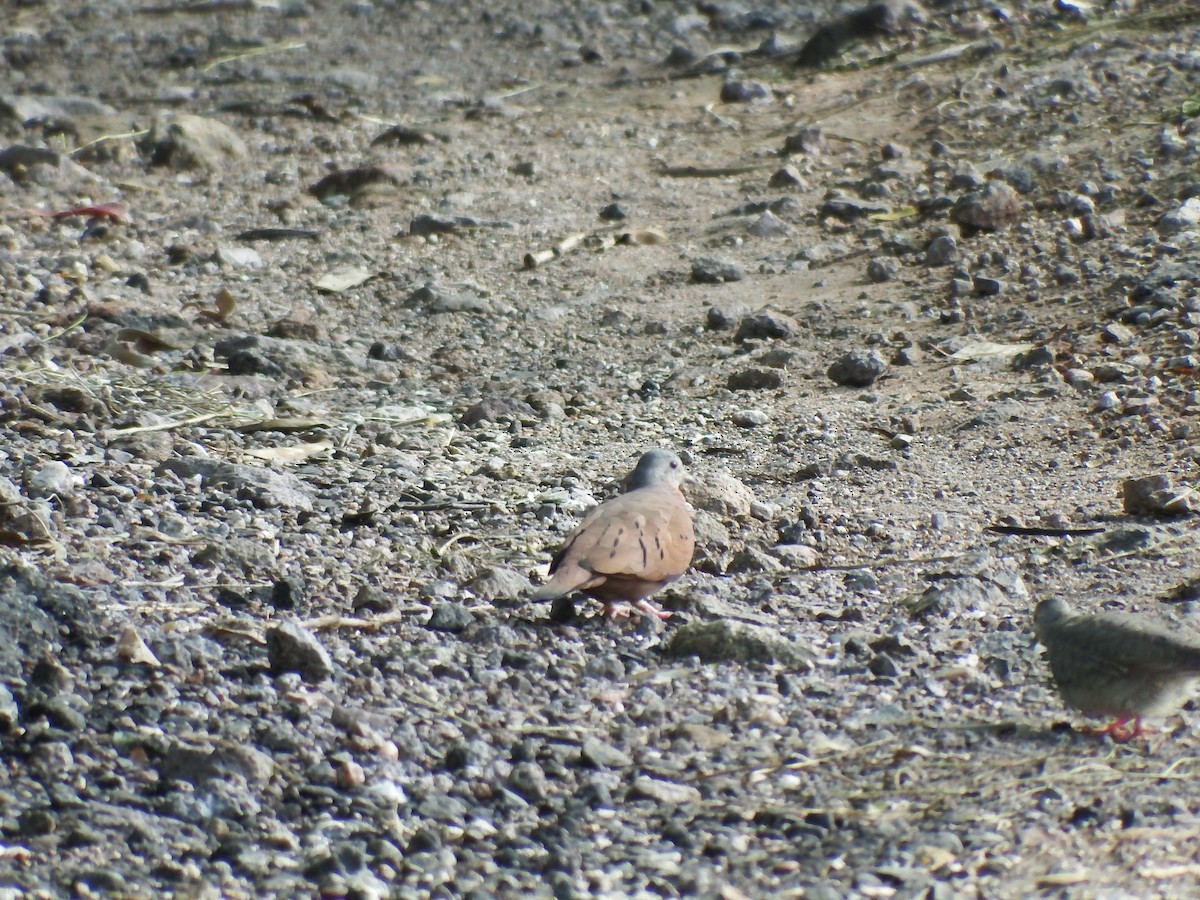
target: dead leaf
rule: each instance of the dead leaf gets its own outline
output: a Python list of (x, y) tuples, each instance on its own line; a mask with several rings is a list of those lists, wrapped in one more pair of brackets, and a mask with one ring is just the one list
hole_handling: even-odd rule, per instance
[(141, 637), (133, 626), (128, 626), (123, 631), (117, 645), (117, 656), (127, 662), (147, 665), (153, 667), (159, 667), (161, 663)]
[(311, 443), (303, 443), (292, 446), (250, 449), (245, 451), (248, 455), (264, 460), (287, 463), (303, 461), (333, 448), (332, 441), (320, 441)]
[(117, 340), (133, 343), (134, 347), (138, 352), (147, 354), (182, 349), (182, 348), (153, 333), (141, 329), (125, 327), (118, 330), (116, 334)]
[(895, 209), (883, 212), (874, 212), (868, 214), (868, 219), (879, 222), (889, 222), (896, 221), (915, 216), (919, 214), (919, 210), (915, 207), (909, 206), (903, 206)]
[(267, 642), (262, 634), (239, 625), (218, 622), (205, 626), (201, 632), (207, 637), (214, 638), (237, 639), (245, 640), (255, 644), (263, 645)]
[(332, 271), (324, 275), (314, 283), (314, 287), (319, 291), (326, 293), (340, 293), (362, 284), (374, 277), (377, 273), (365, 268), (351, 266)]
[(932, 872), (938, 871), (946, 868), (955, 862), (957, 858), (954, 853), (944, 848), (930, 845), (919, 847), (916, 855), (919, 862)]
[(140, 368), (153, 368), (158, 364), (156, 360), (149, 356), (139, 352), (114, 340), (109, 340), (104, 346), (103, 351), (113, 358), (128, 365)]
[(184, 303), (183, 308), (187, 309), (193, 307), (197, 308), (199, 316), (210, 321), (225, 323), (232, 316), (236, 309), (236, 298), (228, 288), (222, 287), (215, 296), (215, 309), (204, 308), (199, 301), (191, 301)]
[(225, 322), (231, 317), (236, 310), (236, 298), (228, 288), (223, 287), (217, 293), (215, 298), (216, 310), (200, 309), (199, 315), (212, 321)]
[(987, 341), (977, 341), (962, 347), (946, 358), (958, 361), (973, 361), (985, 359), (998, 359), (1009, 358), (1033, 349), (1034, 345), (1026, 343), (1018, 344), (1006, 344)]
[(1090, 874), (1082, 869), (1068, 872), (1050, 873), (1038, 876), (1035, 880), (1035, 885), (1040, 888), (1066, 886), (1084, 883), (1090, 879)]
[(94, 205), (81, 206), (50, 213), (51, 217), (55, 220), (72, 217), (107, 218), (116, 221), (128, 222), (129, 221), (121, 204), (116, 202), (107, 202)]
[(647, 228), (618, 234), (615, 239), (615, 243), (619, 245), (659, 245), (667, 243), (668, 238), (665, 233), (657, 229)]
[(1138, 874), (1141, 878), (1149, 880), (1156, 880), (1181, 877), (1189, 877), (1194, 878), (1200, 875), (1200, 864), (1190, 863), (1166, 866), (1149, 866), (1139, 870)]

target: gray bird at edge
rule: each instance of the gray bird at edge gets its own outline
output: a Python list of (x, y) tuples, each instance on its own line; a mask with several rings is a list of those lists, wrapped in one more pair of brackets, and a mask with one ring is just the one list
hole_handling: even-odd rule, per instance
[(1055, 685), (1066, 703), (1086, 714), (1116, 717), (1112, 723), (1097, 731), (1121, 742), (1151, 731), (1143, 726), (1143, 718), (1165, 716), (1175, 712), (1187, 701), (1200, 674), (1200, 637), (1148, 617), (1116, 612), (1077, 614), (1065, 600), (1053, 598), (1042, 601), (1034, 611), (1034, 625), (1038, 640), (1043, 645)]

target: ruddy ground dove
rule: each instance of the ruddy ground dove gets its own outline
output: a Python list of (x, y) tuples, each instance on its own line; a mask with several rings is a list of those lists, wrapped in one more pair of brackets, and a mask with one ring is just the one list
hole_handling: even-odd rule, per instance
[(644, 453), (626, 483), (625, 493), (592, 509), (553, 557), (549, 571), (552, 578), (534, 593), (535, 600), (551, 600), (578, 591), (603, 601), (607, 617), (629, 616), (631, 608), (665, 619), (671, 615), (658, 609), (646, 598), (688, 570), (695, 546), (691, 510), (679, 489), (686, 470), (674, 452), (659, 449)]
[(1033, 615), (1038, 641), (1043, 644), (1055, 684), (1066, 703), (1087, 714), (1115, 716), (1115, 721), (1100, 731), (1122, 742), (1149, 731), (1142, 726), (1142, 718), (1165, 716), (1179, 709), (1190, 698), (1192, 685), (1200, 676), (1200, 637), (1158, 621), (1126, 613), (1105, 612), (1094, 614), (1077, 614), (1064, 600), (1053, 598), (1040, 602)]

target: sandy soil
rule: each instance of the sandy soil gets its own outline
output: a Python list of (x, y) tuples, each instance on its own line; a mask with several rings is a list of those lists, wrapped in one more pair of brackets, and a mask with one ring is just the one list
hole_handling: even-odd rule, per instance
[[(837, 27), (848, 8), (668, 3), (358, 3), (70, 4), (51, 0), (10, 5), (0, 50), (0, 717), (0, 896), (1190, 897), (1200, 885), (1197, 714), (1191, 704), (1153, 737), (1120, 745), (1091, 735), (1054, 693), (1030, 627), (1036, 600), (1057, 593), (1083, 609), (1130, 608), (1194, 629), (1200, 551), (1193, 536), (1200, 327), (1200, 24), (1187, 4), (892, 6), (881, 28)], [(659, 595), (670, 621), (607, 623), (590, 600), (552, 611), (527, 599), (561, 537), (654, 445), (675, 448), (689, 468), (699, 543), (691, 572)], [(719, 620), (747, 626), (759, 660), (676, 655), (678, 633)], [(803, 42), (830, 22), (845, 41), (808, 67)], [(1162, 476), (1159, 495), (1130, 504), (1127, 480)], [(1002, 183), (981, 215), (963, 204)]]

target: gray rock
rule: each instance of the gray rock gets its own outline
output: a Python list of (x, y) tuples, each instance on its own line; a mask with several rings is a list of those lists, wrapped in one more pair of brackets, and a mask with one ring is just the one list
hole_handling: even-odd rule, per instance
[(730, 330), (749, 314), (749, 307), (739, 303), (730, 304), (715, 304), (707, 310), (705, 324), (707, 329), (715, 331)]
[(739, 325), (735, 338), (739, 341), (762, 339), (791, 339), (801, 332), (801, 325), (792, 317), (774, 311), (765, 311), (743, 317)]
[(503, 567), (489, 567), (480, 573), (467, 584), (467, 588), (478, 597), (484, 600), (514, 600), (520, 598), (531, 589), (531, 583), (526, 576), (512, 569)]
[(14, 173), (40, 166), (58, 168), (62, 159), (61, 155), (55, 151), (50, 149), (23, 145), (13, 145), (0, 150), (0, 171)]
[(525, 761), (515, 764), (506, 781), (506, 786), (520, 797), (532, 803), (538, 803), (543, 801), (547, 798), (549, 791), (548, 780), (544, 771), (537, 763), (530, 761)]
[(158, 762), (159, 777), (165, 780), (181, 780), (197, 785), (216, 780), (225, 781), (233, 777), (253, 787), (263, 787), (270, 781), (275, 769), (274, 761), (269, 755), (248, 745), (233, 745), (214, 747), (198, 747), (176, 744), (166, 751)]
[(311, 512), (313, 508), (313, 498), (307, 485), (297, 477), (289, 473), (246, 464), (229, 463), (200, 457), (185, 457), (166, 461), (156, 467), (155, 474), (169, 472), (183, 478), (200, 476), (203, 487), (210, 489), (227, 489), (240, 498), (247, 499), (259, 508), (280, 508)]
[(766, 85), (756, 81), (740, 78), (728, 78), (722, 85), (720, 92), (720, 100), (724, 103), (749, 103), (754, 101), (770, 99), (772, 96), (770, 88)]
[(953, 264), (959, 260), (960, 254), (956, 240), (951, 235), (943, 235), (933, 239), (926, 248), (925, 257), (928, 266), (937, 267)]
[(850, 351), (834, 362), (827, 371), (828, 377), (839, 385), (860, 388), (869, 386), (888, 370), (888, 362), (876, 349)]
[(707, 257), (693, 260), (691, 275), (693, 282), (705, 284), (717, 284), (740, 281), (744, 278), (744, 272), (736, 262), (726, 259)]
[(232, 245), (219, 245), (216, 250), (214, 257), (218, 263), (228, 268), (256, 270), (265, 267), (265, 261), (259, 252), (252, 248)]
[(756, 409), (748, 409), (746, 410), (737, 410), (730, 414), (730, 421), (738, 427), (748, 429), (761, 427), (767, 424), (770, 420), (766, 413)]
[(866, 273), (867, 279), (873, 283), (884, 283), (892, 280), (900, 270), (898, 261), (890, 257), (875, 257), (868, 262)]
[(895, 471), (899, 468), (896, 460), (888, 456), (874, 456), (858, 451), (847, 451), (838, 455), (832, 467), (834, 471), (841, 471), (846, 472), (864, 469), (871, 471)]
[(428, 214), (423, 214), (414, 217), (410, 222), (408, 233), (412, 236), (423, 236), (448, 234), (458, 230), (459, 223), (456, 219), (436, 216)]
[(1006, 288), (1006, 284), (1003, 280), (984, 276), (976, 276), (973, 280), (973, 287), (976, 293), (985, 296), (995, 296), (1003, 293)]
[(1106, 342), (1121, 345), (1127, 345), (1132, 343), (1136, 337), (1135, 333), (1131, 329), (1124, 325), (1116, 322), (1112, 322), (1104, 326), (1101, 332), (1101, 338)]
[(818, 155), (825, 151), (828, 147), (827, 141), (820, 127), (815, 125), (811, 125), (802, 129), (798, 132), (788, 135), (785, 139), (783, 149), (785, 156), (800, 153), (810, 155)]
[(305, 681), (316, 683), (331, 677), (334, 672), (334, 666), (328, 652), (315, 635), (293, 620), (287, 620), (267, 630), (265, 637), (270, 668), (275, 675), (296, 671)]
[(19, 721), (19, 709), (15, 699), (9, 688), (0, 682), (0, 732), (8, 732)]
[(128, 453), (135, 459), (151, 462), (162, 462), (170, 458), (173, 452), (173, 439), (168, 432), (146, 432), (144, 433), (114, 437), (110, 444), (110, 449), (123, 451)]
[[(844, 222), (852, 222), (866, 217), (875, 208), (859, 200), (851, 197), (832, 197), (824, 201), (820, 208), (820, 215), (835, 218)], [(838, 245), (817, 245), (818, 249), (810, 246), (804, 250), (805, 258), (815, 262), (824, 261), (841, 254), (834, 250)]]
[(58, 123), (85, 118), (117, 116), (118, 111), (113, 107), (86, 96), (74, 95), (35, 96), (27, 94), (0, 94), (0, 118), (9, 118), (26, 125), (38, 122), (54, 122)]
[(792, 233), (792, 229), (788, 224), (777, 217), (769, 210), (762, 213), (747, 229), (747, 234), (760, 238), (775, 238), (784, 237)]
[[(0, 151), (0, 171), (15, 175), (20, 172), (19, 180), (22, 185), (47, 185), (62, 191), (71, 190), (88, 190), (95, 191), (102, 182), (95, 174), (65, 155), (43, 148), (15, 145)], [(8, 339), (22, 341), (21, 335)]]
[(1004, 600), (1005, 592), (996, 584), (974, 577), (946, 579), (930, 586), (921, 596), (906, 604), (910, 614), (915, 618), (931, 614), (944, 615), (961, 612), (981, 612), (994, 609)]
[(733, 539), (728, 529), (717, 516), (699, 508), (693, 516), (693, 526), (695, 534), (697, 553), (693, 563), (699, 565), (706, 571), (724, 572), (732, 555)]
[(1017, 354), (1012, 359), (1011, 367), (1016, 371), (1041, 368), (1052, 366), (1056, 360), (1054, 351), (1045, 344), (1025, 352)]
[(784, 379), (782, 373), (776, 369), (750, 367), (730, 374), (727, 379), (727, 387), (731, 390), (766, 390), (779, 388), (783, 385)]
[(850, 246), (841, 241), (825, 241), (820, 244), (807, 244), (796, 251), (796, 258), (808, 260), (810, 265), (823, 265), (845, 256), (850, 250)]
[(443, 631), (454, 633), (459, 633), (475, 623), (475, 616), (461, 604), (450, 601), (444, 601), (435, 606), (425, 626), (432, 630)]
[[(625, 678), (626, 667), (618, 656), (611, 654), (604, 654), (591, 657), (584, 666), (583, 671), (584, 675), (591, 678), (600, 678), (615, 681)], [(651, 616), (647, 618), (657, 618)]]
[(436, 314), (445, 313), (490, 313), (496, 311), (496, 307), (490, 300), (473, 294), (449, 291), (428, 284), (412, 292), (405, 301), (405, 305), (410, 308), (420, 308), (427, 312)]
[(625, 206), (619, 203), (612, 203), (602, 209), (599, 214), (599, 218), (604, 221), (623, 221), (629, 217), (629, 211)]
[(246, 157), (248, 148), (234, 129), (220, 121), (186, 113), (180, 113), (156, 120), (145, 139), (144, 144), (154, 165), (163, 165), (180, 170), (200, 169), (219, 170)]
[(959, 197), (950, 213), (950, 220), (964, 227), (964, 232), (976, 230), (995, 231), (1019, 221), (1023, 213), (1023, 208), (1017, 191), (1004, 181), (990, 180), (981, 189)]
[(809, 668), (814, 658), (812, 651), (766, 628), (729, 620), (686, 623), (672, 634), (666, 646), (666, 651), (673, 656), (695, 656), (706, 662), (731, 662), (769, 664), (776, 663), (791, 667)]
[(786, 369), (796, 358), (797, 354), (793, 350), (777, 347), (768, 350), (756, 356), (753, 360), (762, 365), (772, 368)]
[(97, 639), (94, 606), (85, 594), (76, 588), (49, 580), (36, 570), (17, 563), (0, 562), (0, 678), (11, 685), (22, 678), (28, 666), (34, 661), (46, 658), (56, 659), (64, 656), (69, 644), (85, 644)]
[(632, 760), (625, 752), (608, 744), (593, 736), (587, 736), (582, 742), (580, 752), (581, 759), (585, 764), (599, 768), (611, 768), (615, 769), (626, 768), (632, 764)]
[(776, 171), (767, 183), (770, 188), (778, 190), (789, 189), (802, 189), (806, 187), (806, 183), (796, 168), (792, 166), (784, 166)]
[(435, 794), (430, 795), (420, 802), (416, 810), (422, 818), (430, 819), (441, 822), (463, 822), (469, 814), (468, 806), (460, 799), (444, 794)]
[(647, 799), (668, 806), (676, 806), (699, 803), (702, 798), (700, 791), (693, 786), (664, 780), (643, 775), (637, 777), (630, 786), (627, 795), (630, 799)]
[(801, 544), (778, 544), (772, 548), (774, 553), (778, 556), (785, 566), (791, 569), (800, 569), (815, 566), (820, 560), (820, 553), (813, 547)]
[(216, 568), (232, 573), (237, 572), (242, 576), (254, 572), (268, 572), (275, 567), (277, 560), (276, 554), (262, 542), (243, 538), (230, 537), (203, 544), (192, 555), (191, 561), (195, 566)]
[(535, 420), (538, 416), (532, 406), (520, 399), (496, 396), (492, 396), (480, 400), (467, 409), (459, 419), (459, 423), (465, 427), (473, 427), (484, 422), (494, 422), (502, 418), (512, 418), (528, 420)]
[(74, 493), (79, 481), (66, 464), (60, 461), (54, 460), (44, 464), (26, 477), (26, 485), (30, 496), (35, 498), (56, 497), (67, 497)]
[(729, 563), (727, 570), (730, 574), (749, 573), (760, 573), (773, 574), (781, 571), (783, 567), (781, 563), (758, 548), (747, 546), (737, 553)]
[(52, 538), (55, 529), (54, 522), (45, 516), (35, 506), (41, 504), (30, 504), (24, 495), (13, 481), (0, 474), (0, 529), (10, 534), (10, 540), (19, 540), (31, 545)]
[(749, 516), (755, 498), (751, 489), (734, 476), (723, 471), (716, 469), (694, 474), (684, 488), (687, 499), (698, 510), (708, 511), (725, 518), (745, 518)]
[(1160, 537), (1154, 530), (1139, 526), (1127, 526), (1114, 529), (1097, 536), (1095, 543), (1096, 549), (1103, 553), (1124, 554), (1145, 549), (1154, 545)]
[(870, 672), (878, 678), (888, 678), (895, 677), (899, 674), (899, 670), (895, 663), (889, 655), (885, 653), (878, 653), (869, 660), (867, 667)]
[(967, 297), (971, 295), (973, 291), (973, 282), (965, 278), (952, 278), (949, 283), (949, 296), (955, 299), (959, 299)]
[(1163, 214), (1155, 224), (1155, 229), (1160, 238), (1165, 239), (1172, 237), (1186, 230), (1196, 227), (1200, 222), (1200, 198), (1194, 197), (1188, 199), (1180, 206)]
[(1129, 478), (1122, 483), (1123, 510), (1130, 515), (1173, 516), (1186, 515), (1195, 511), (1196, 507), (1191, 492), (1187, 490), (1180, 490), (1173, 486), (1170, 476), (1162, 473), (1138, 478)]

